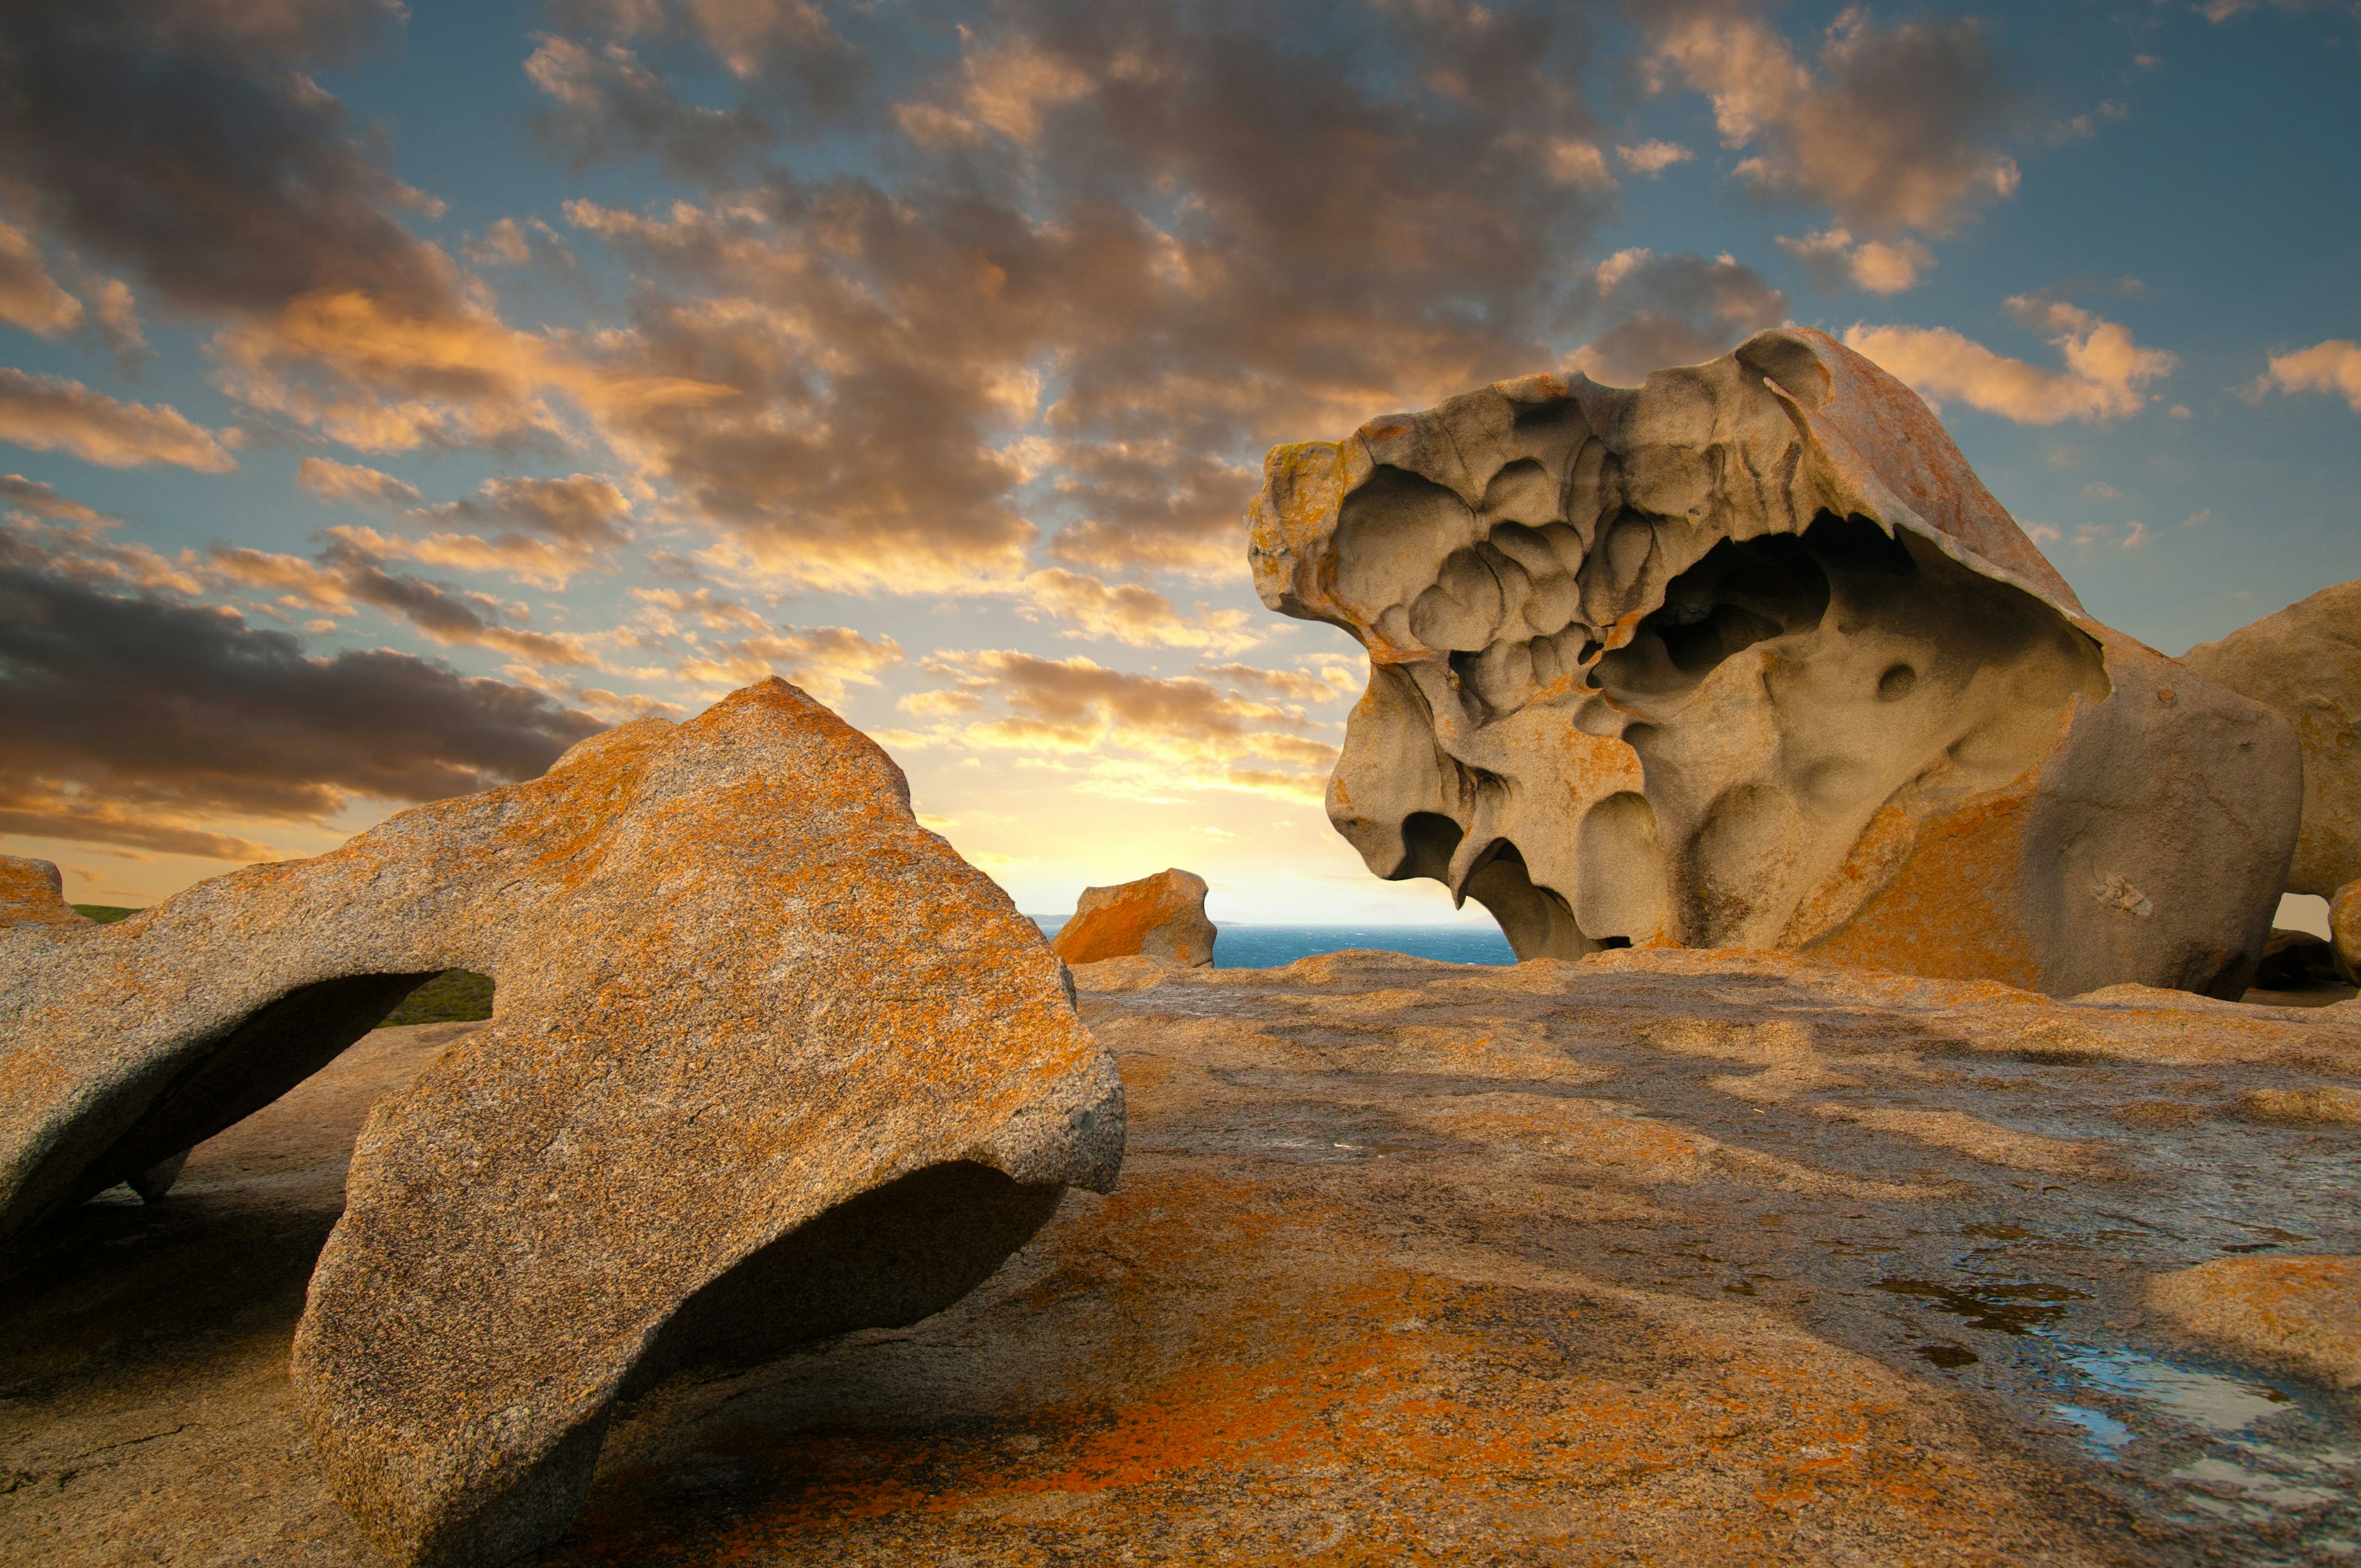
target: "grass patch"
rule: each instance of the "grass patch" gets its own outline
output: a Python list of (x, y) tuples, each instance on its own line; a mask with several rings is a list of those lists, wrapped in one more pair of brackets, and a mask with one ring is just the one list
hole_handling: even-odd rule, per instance
[(487, 976), (461, 970), (444, 971), (419, 986), (390, 1014), (381, 1021), (379, 1027), (487, 1020), (491, 1016), (494, 982)]
[(81, 904), (70, 905), (77, 913), (95, 923), (115, 923), (140, 911), (137, 908)]

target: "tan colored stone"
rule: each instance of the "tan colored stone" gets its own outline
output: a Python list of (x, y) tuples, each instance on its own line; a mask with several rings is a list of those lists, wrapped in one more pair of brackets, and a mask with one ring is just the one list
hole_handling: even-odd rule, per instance
[(872, 742), (791, 685), (752, 685), (683, 725), (642, 719), (577, 745), (544, 779), (407, 811), (328, 855), (234, 872), (111, 927), (39, 917), (0, 927), (0, 1234), (18, 1230), (222, 1131), (321, 1069), (424, 976), (460, 967), (497, 980), (497, 1012), (376, 1108), (357, 1142), (343, 1212), (313, 1275), (293, 1354), (293, 1392), (333, 1489), (372, 1541), (407, 1563), (498, 1563), (555, 1538), (579, 1506), (616, 1398), (687, 1360), (761, 1354), (861, 1326), (913, 1322), (972, 1289), (1049, 1215), (1067, 1183), (1109, 1188), (1122, 1152), (1122, 1096), (1111, 1060), (1079, 1023), (1060, 965), (1001, 891), (914, 821), (902, 773)]
[(1208, 885), (1192, 872), (1170, 868), (1154, 875), (1115, 886), (1087, 888), (1081, 896), (1074, 915), (1058, 932), (1051, 948), (1070, 965), (1081, 965), (1141, 955), (1190, 967), (1211, 966), (1218, 930), (1203, 912)]
[[(1115, 1193), (1072, 1193), (1031, 1243), (973, 1294), (908, 1329), (847, 1334), (751, 1367), (697, 1368), (619, 1404), (585, 1510), (541, 1568), (750, 1563), (771, 1568), (901, 1568), (909, 1563), (1527, 1563), (2062, 1565), (2233, 1562), (2334, 1538), (2350, 1515), (2290, 1495), (2352, 1485), (2361, 1405), (2291, 1399), (2208, 1457), (2282, 1464), (2222, 1510), (2223, 1464), (2197, 1467), (2186, 1412), (2103, 1386), (2078, 1369), (2098, 1351), (2207, 1371), (2144, 1305), (2147, 1281), (2275, 1228), (2361, 1253), (2361, 1166), (2344, 1130), (2207, 1121), (2128, 1130), (2122, 1107), (2360, 1078), (2304, 1064), (2345, 1049), (2352, 1014), (2224, 1005), (2158, 990), (2063, 1002), (1988, 982), (1932, 981), (1767, 954), (1658, 948), (1495, 968), (1345, 953), (1268, 970), (1188, 969), (1137, 958), (1081, 970), (1085, 1022), (1123, 1071), (1134, 1139)], [(329, 1134), (361, 1121), (366, 1066), (389, 1093), (434, 1053), (426, 1031), (381, 1031), (260, 1115), (198, 1148), (173, 1199), (151, 1210), (113, 1194), (2, 1255), (0, 1448), (26, 1479), (0, 1495), (0, 1560), (74, 1568), (262, 1562), (358, 1568), (370, 1559), (306, 1453), (283, 1365), (312, 1255), (340, 1200)], [(2024, 1169), (1982, 1127), (2109, 1150), (2136, 1185)], [(1771, 1102), (1730, 1092), (1720, 1077), (1795, 1068), (1845, 1077)], [(1956, 1143), (1926, 1141), (1927, 1123), (1816, 1114), (1818, 1105), (1974, 1119)], [(2133, 1437), (2098, 1453), (2059, 1407), (2103, 1410)]]
[(2325, 1086), (2311, 1088), (2266, 1088), (2248, 1091), (2236, 1103), (2240, 1113), (2257, 1120), (2298, 1124), (2361, 1125), (2361, 1092), (2350, 1088)]
[(2361, 983), (2361, 879), (2342, 884), (2330, 900), (2330, 917), (2332, 946), (2345, 976), (2356, 983)]
[(1329, 817), (1379, 877), (1431, 877), (1491, 909), (1521, 958), (1579, 956), (1606, 945), (1773, 948), (1930, 976), (1993, 979), (2059, 995), (2125, 981), (2238, 995), (2263, 944), (2294, 838), (2302, 784), (2297, 739), (2279, 715), (2100, 625), (1975, 477), (1927, 407), (1899, 382), (1823, 334), (1766, 332), (1713, 363), (1658, 372), (1635, 390), (1550, 374), (1501, 382), (1423, 412), (1375, 420), (1348, 440), (1275, 448), (1250, 520), (1249, 558), (1267, 605), (1345, 628), (1368, 649), (1372, 671), (1328, 791)]
[(2292, 722), (2303, 751), (2303, 800), (2299, 835), (2285, 891), (2332, 898), (2361, 876), (2361, 580), (2331, 587), (2212, 642), (2191, 648), (2180, 662), (2216, 684), (2273, 708)]
[(2225, 1353), (2318, 1380), (2342, 1390), (2361, 1389), (2361, 1257), (2308, 1255), (2257, 1255), (2219, 1259), (2158, 1278), (2150, 1287), (2148, 1301), (2190, 1333)]

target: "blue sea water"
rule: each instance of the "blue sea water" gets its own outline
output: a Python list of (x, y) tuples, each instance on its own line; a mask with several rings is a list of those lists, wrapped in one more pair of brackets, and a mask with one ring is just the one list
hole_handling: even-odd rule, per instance
[[(1350, 949), (1380, 949), (1454, 962), (1503, 964), (1515, 962), (1510, 945), (1496, 927), (1463, 926), (1345, 926), (1252, 925), (1218, 922), (1213, 962), (1219, 968), (1272, 968), (1304, 957)], [(1046, 935), (1054, 936), (1064, 917), (1034, 916)]]

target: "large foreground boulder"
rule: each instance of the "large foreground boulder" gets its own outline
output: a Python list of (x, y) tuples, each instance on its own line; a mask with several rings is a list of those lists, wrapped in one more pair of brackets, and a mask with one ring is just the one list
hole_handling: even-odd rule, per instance
[(1208, 884), (1191, 872), (1171, 869), (1121, 885), (1087, 888), (1080, 897), (1074, 915), (1060, 930), (1051, 946), (1069, 965), (1142, 955), (1191, 967), (1211, 966), (1218, 931), (1204, 911)]
[(2280, 716), (2099, 624), (1983, 486), (1922, 401), (1866, 359), (1816, 331), (1773, 331), (1708, 364), (1657, 372), (1637, 389), (1603, 388), (1580, 376), (1530, 376), (1371, 423), (1348, 439), (1275, 448), (1251, 516), (1250, 561), (1267, 605), (1345, 629), (1367, 648), (1372, 671), (1328, 791), (1330, 819), (1382, 878), (1432, 877), (1492, 910), (1520, 957), (1572, 957), (1619, 945), (1777, 948), (1930, 976), (1993, 979), (2059, 995), (2125, 981), (2236, 994), (2260, 954), (2295, 839), (2302, 777), (2297, 737)]
[(1046, 1220), (1068, 1183), (1109, 1190), (1122, 1155), (1123, 1100), (1111, 1062), (1079, 1022), (1059, 962), (998, 888), (913, 820), (904, 777), (882, 751), (801, 692), (775, 680), (745, 689), (685, 725), (642, 719), (579, 744), (541, 780), (408, 811), (330, 854), (221, 876), (114, 927), (60, 917), (53, 887), (19, 861), (0, 883), (16, 897), (0, 920), (0, 1234), (15, 1231), (170, 1157), (268, 1103), (339, 1053), (424, 976), (460, 967), (497, 980), (497, 1014), (372, 1112), (353, 1157), (345, 1211), (317, 1264), (293, 1350), (295, 1395), (335, 1495), (381, 1548), (406, 1563), (499, 1563), (555, 1538), (579, 1507), (615, 1399), (692, 1358), (752, 1356), (862, 1326), (911, 1323), (972, 1289)]

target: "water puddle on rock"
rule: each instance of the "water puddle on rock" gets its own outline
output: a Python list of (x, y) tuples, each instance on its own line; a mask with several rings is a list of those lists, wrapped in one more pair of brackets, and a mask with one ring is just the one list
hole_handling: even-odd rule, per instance
[(2018, 1335), (2041, 1332), (2064, 1317), (2070, 1301), (2088, 1299), (2086, 1293), (2068, 1287), (2042, 1282), (1966, 1277), (1951, 1281), (1888, 1277), (1872, 1282), (1874, 1289), (1916, 1299), (1960, 1319), (1970, 1329)]
[(2268, 1417), (2290, 1412), (2290, 1397), (2275, 1388), (2213, 1374), (2187, 1370), (2134, 1351), (2086, 1349), (2067, 1352), (2063, 1360), (2087, 1382), (2107, 1392), (2151, 1405), (2178, 1422), (2220, 1435), (2241, 1431)]

